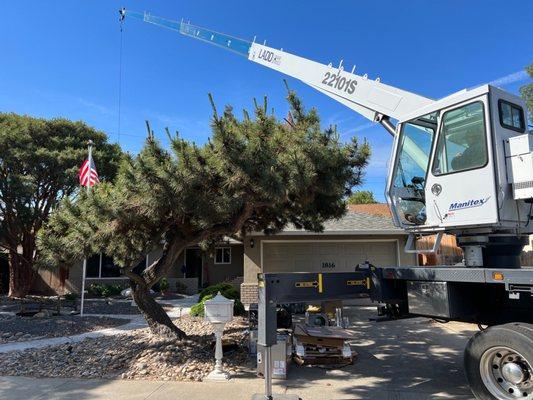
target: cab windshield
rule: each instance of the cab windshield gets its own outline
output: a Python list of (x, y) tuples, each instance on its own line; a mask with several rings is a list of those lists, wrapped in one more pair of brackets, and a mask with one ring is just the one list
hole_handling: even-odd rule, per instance
[(393, 194), (395, 198), (399, 213), (404, 223), (417, 225), (424, 224), (426, 220), (425, 201), (424, 192), (426, 176), (428, 170), (430, 153), (435, 132), (436, 124), (433, 122), (436, 118), (432, 115), (414, 121), (403, 124), (399, 139), (398, 152), (393, 178)]

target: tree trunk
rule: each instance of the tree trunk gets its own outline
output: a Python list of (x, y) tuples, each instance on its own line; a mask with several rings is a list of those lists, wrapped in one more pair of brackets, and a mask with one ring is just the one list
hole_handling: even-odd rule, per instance
[(8, 297), (25, 297), (30, 291), (34, 281), (35, 273), (31, 264), (21, 255), (14, 251), (9, 251), (9, 290)]
[(162, 307), (149, 294), (149, 290), (148, 286), (132, 282), (132, 286), (133, 298), (148, 324), (152, 334), (163, 337), (181, 339), (186, 337), (186, 334), (175, 325)]

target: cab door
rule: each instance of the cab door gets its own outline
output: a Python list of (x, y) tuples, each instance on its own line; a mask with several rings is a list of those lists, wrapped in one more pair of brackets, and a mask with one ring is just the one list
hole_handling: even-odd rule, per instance
[(487, 96), (483, 96), (442, 110), (425, 189), (427, 220), (428, 225), (447, 227), (461, 227), (497, 223), (498, 216), (492, 148), (492, 139)]

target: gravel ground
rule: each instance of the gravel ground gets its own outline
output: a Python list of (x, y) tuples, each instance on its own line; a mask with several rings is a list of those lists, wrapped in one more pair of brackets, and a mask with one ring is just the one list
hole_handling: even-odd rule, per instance
[(7, 315), (0, 315), (0, 344), (10, 342), (17, 342), (43, 338), (66, 336), (123, 325), (129, 320), (116, 318), (102, 317), (92, 317), (88, 316), (83, 318), (76, 316), (27, 317), (23, 317)]
[[(131, 305), (131, 300), (127, 300), (122, 298), (86, 298), (84, 303), (84, 313), (89, 314), (102, 314), (109, 315), (113, 314), (132, 315), (138, 315), (140, 313), (137, 307)], [(0, 311), (5, 312), (19, 312), (23, 304), (27, 304), (31, 309), (39, 304), (44, 305), (46, 309), (54, 310), (57, 306), (57, 297), (34, 296), (23, 299), (10, 299), (5, 296), (0, 296)], [(163, 297), (159, 296), (155, 298), (162, 304), (164, 309), (168, 311), (172, 309), (172, 305), (164, 304), (165, 299), (179, 299), (186, 296), (175, 294), (169, 294)], [(68, 314), (72, 311), (72, 307), (62, 307), (61, 314)], [(77, 304), (78, 312), (82, 301), (78, 298)]]
[[(115, 299), (85, 299), (84, 309), (84, 313), (91, 314), (121, 314), (132, 315), (139, 314), (139, 309), (135, 306), (131, 306), (131, 300)], [(57, 305), (57, 300), (53, 298), (42, 298), (37, 300), (32, 298), (20, 299), (9, 299), (4, 297), (0, 299), (0, 311), (9, 312), (19, 312), (24, 303), (25, 304), (32, 308), (40, 304), (44, 305), (48, 309), (55, 309)], [(60, 310), (62, 314), (68, 314), (72, 311), (72, 307), (64, 307)], [(78, 298), (77, 305), (79, 311), (81, 302)]]
[[(110, 315), (114, 314), (131, 315), (135, 315), (140, 314), (138, 307), (131, 305), (131, 300), (117, 300), (111, 299), (107, 300), (101, 299), (92, 299), (84, 301), (84, 314), (101, 314)], [(160, 303), (166, 311), (170, 311), (174, 308), (169, 304)], [(78, 302), (78, 311), (80, 308), (81, 302)]]
[[(27, 350), (0, 354), (0, 375), (13, 375), (39, 377), (68, 377), (137, 379), (160, 380), (186, 380), (201, 381), (212, 369), (214, 365), (213, 335), (211, 325), (200, 318), (185, 316), (174, 322), (189, 335), (188, 339), (180, 341), (156, 338), (151, 335), (148, 329), (139, 329), (115, 336), (89, 339), (82, 342), (44, 348)], [(236, 318), (233, 322), (227, 325), (223, 339), (225, 343), (230, 344), (232, 349), (224, 354), (225, 367), (232, 373), (249, 373), (253, 365), (248, 355), (247, 345), (246, 323), (243, 318)]]
[[(89, 314), (105, 314), (107, 315), (112, 314), (133, 315), (140, 314), (138, 307), (131, 305), (131, 300), (114, 300), (92, 299), (88, 299), (84, 301), (84, 313)], [(81, 301), (78, 301), (78, 311), (81, 305)]]

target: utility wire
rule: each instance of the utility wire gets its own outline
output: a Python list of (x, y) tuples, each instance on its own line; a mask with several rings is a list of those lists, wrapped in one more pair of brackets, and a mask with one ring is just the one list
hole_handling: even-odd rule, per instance
[(118, 97), (118, 114), (117, 129), (118, 137), (117, 141), (120, 145), (121, 127), (121, 104), (122, 84), (123, 54), (123, 24), (124, 18), (120, 17), (120, 41), (119, 58), (119, 62)]

